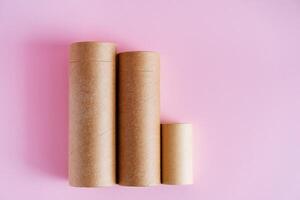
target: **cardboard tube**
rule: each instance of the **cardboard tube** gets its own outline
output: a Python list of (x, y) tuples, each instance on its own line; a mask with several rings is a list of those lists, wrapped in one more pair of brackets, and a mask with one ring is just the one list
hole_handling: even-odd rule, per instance
[(116, 163), (115, 144), (115, 107), (116, 73), (115, 60), (116, 54), (115, 45), (110, 43), (88, 42), (80, 42), (71, 44), (70, 55), (70, 63), (69, 86), (70, 90), (69, 97), (69, 173), (69, 181), (71, 186), (86, 187), (106, 186), (115, 184), (116, 180), (115, 176), (116, 172), (115, 167)]
[(192, 153), (192, 124), (162, 124), (162, 183), (165, 184), (179, 185), (186, 184), (193, 184), (193, 176)]
[(119, 148), (119, 184), (129, 186), (148, 186), (155, 185), (160, 183), (160, 102), (160, 73), (159, 54), (154, 52), (126, 52), (119, 54), (119, 94), (118, 106), (119, 111), (118, 116)]

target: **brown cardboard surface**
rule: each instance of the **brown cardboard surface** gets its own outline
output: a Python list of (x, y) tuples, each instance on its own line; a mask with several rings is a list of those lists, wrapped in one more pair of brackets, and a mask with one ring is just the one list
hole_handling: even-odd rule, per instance
[(116, 101), (116, 72), (115, 59), (116, 53), (115, 46), (110, 43), (88, 42), (80, 42), (71, 45), (70, 54), (69, 90), (69, 181), (72, 186), (89, 187), (105, 186), (115, 184), (116, 180), (116, 166), (115, 125), (116, 111), (115, 107)]
[(193, 143), (192, 136), (192, 124), (162, 124), (162, 183), (165, 184), (179, 185), (184, 184), (193, 184), (193, 178), (192, 143)]
[(159, 54), (154, 52), (126, 52), (119, 54), (118, 79), (118, 124), (119, 150), (118, 148), (119, 162), (118, 170), (119, 174), (119, 184), (130, 186), (147, 186), (159, 184), (161, 171), (160, 168), (160, 67)]
[(115, 61), (116, 57), (116, 49), (115, 44), (111, 43), (101, 42), (85, 41), (87, 42), (80, 42), (72, 43), (71, 46), (70, 56), (69, 60), (72, 62), (73, 61), (82, 61), (86, 60), (95, 61)]

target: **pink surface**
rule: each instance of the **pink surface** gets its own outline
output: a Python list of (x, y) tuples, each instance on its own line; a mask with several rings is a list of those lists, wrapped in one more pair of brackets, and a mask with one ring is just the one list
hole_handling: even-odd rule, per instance
[[(72, 1), (50, 0), (21, 1), (1, 0), (0, 5), (0, 89), (1, 94), (0, 115), (1, 138), (0, 143), (0, 199), (78, 200), (83, 199), (95, 200), (104, 199), (168, 199), (243, 200), (263, 199), (278, 200), (300, 200), (300, 195), (300, 33), (300, 2), (296, 0), (256, 0), (250, 1), (234, 0), (188, 1), (162, 0), (142, 1), (138, 0), (102, 1)], [(195, 128), (195, 184), (191, 186), (162, 186), (147, 188), (116, 187), (87, 189), (69, 187), (67, 180), (67, 152), (68, 116), (67, 112), (68, 80), (68, 45), (72, 42), (82, 40), (96, 40), (117, 42), (120, 50), (154, 50), (161, 52), (161, 112), (163, 121), (185, 121), (193, 123)]]

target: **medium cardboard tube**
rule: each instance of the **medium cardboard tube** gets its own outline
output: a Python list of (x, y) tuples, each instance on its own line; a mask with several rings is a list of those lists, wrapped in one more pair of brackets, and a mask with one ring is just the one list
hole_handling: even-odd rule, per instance
[(179, 185), (186, 184), (193, 184), (193, 179), (192, 144), (192, 124), (162, 124), (162, 183), (165, 184)]
[(159, 54), (154, 52), (127, 52), (119, 54), (118, 85), (119, 88), (118, 93), (118, 111), (119, 155), (119, 165), (118, 169), (119, 175), (119, 184), (129, 186), (148, 186), (160, 184), (160, 176), (161, 172), (160, 167), (160, 73)]
[(80, 42), (71, 44), (70, 55), (69, 88), (69, 175), (70, 185), (81, 187), (92, 187), (113, 185), (116, 181), (116, 172), (115, 167), (116, 163), (115, 128), (116, 111), (115, 106), (116, 98), (115, 94), (116, 86), (116, 68), (115, 64), (116, 50), (115, 45), (110, 43), (88, 42)]

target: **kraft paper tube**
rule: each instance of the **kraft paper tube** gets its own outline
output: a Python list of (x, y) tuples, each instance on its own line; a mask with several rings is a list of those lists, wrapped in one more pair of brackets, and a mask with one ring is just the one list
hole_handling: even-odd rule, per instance
[(115, 168), (116, 162), (115, 130), (116, 114), (115, 104), (116, 98), (115, 94), (116, 86), (116, 68), (115, 64), (116, 56), (116, 52), (115, 45), (110, 43), (88, 42), (80, 42), (71, 44), (70, 55), (70, 64), (69, 85), (70, 89), (69, 98), (69, 120), (69, 181), (72, 186), (85, 187), (89, 187), (106, 186), (115, 184), (116, 180), (115, 176), (116, 172)]
[(160, 183), (160, 100), (160, 67), (159, 54), (154, 52), (126, 52), (119, 54), (119, 92), (118, 107), (119, 111), (118, 116), (119, 148), (119, 184), (129, 186), (148, 186), (155, 185)]
[(192, 152), (192, 124), (162, 124), (162, 183), (165, 184), (179, 185), (186, 184), (192, 184), (193, 182)]

